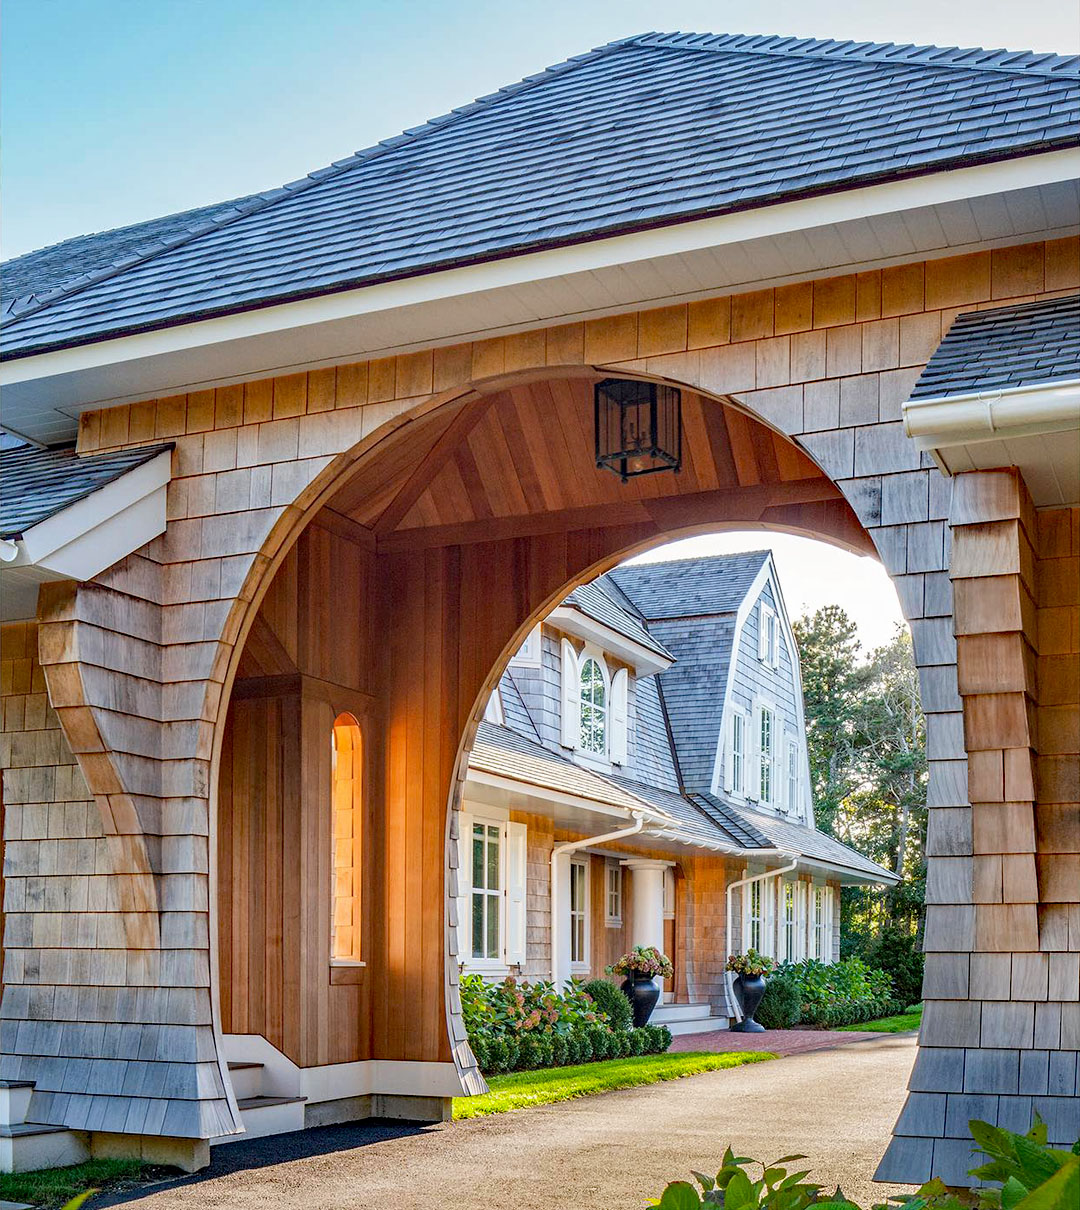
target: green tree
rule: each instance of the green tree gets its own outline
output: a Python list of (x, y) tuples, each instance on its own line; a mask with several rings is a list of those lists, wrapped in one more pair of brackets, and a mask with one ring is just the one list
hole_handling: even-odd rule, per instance
[(864, 952), (874, 934), (889, 926), (911, 934), (921, 927), (924, 892), (925, 797), (926, 787), (925, 724), (921, 709), (910, 635), (905, 627), (899, 627), (890, 642), (864, 655), (854, 624), (842, 608), (833, 604), (797, 622), (794, 629), (799, 646), (806, 712), (808, 749), (817, 826), (899, 875), (903, 882), (887, 890), (849, 888), (842, 898), (842, 934), (846, 952)]

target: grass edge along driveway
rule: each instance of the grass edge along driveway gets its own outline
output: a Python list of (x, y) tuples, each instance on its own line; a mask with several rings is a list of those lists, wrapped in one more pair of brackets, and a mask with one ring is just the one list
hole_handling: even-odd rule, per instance
[(894, 1033), (899, 1033), (919, 1030), (922, 1014), (922, 1004), (908, 1009), (904, 1013), (884, 1018), (838, 1027), (839, 1031), (860, 1031)]
[(455, 1120), (484, 1116), (534, 1106), (549, 1104), (624, 1088), (636, 1087), (777, 1058), (774, 1053), (748, 1051), (727, 1053), (683, 1052), (609, 1060), (564, 1067), (526, 1071), (488, 1077), (489, 1092), (478, 1096), (453, 1098), (453, 1116)]

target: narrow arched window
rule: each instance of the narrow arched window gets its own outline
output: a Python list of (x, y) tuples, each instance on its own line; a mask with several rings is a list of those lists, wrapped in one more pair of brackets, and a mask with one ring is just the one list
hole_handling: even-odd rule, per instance
[(599, 663), (595, 658), (589, 657), (582, 661), (579, 680), (580, 692), (580, 749), (585, 752), (602, 756), (607, 752), (607, 695), (606, 682)]
[(347, 963), (361, 961), (361, 899), (363, 772), (363, 746), (361, 729), (354, 715), (343, 713), (334, 720), (332, 755), (332, 875), (333, 879), (331, 956), (334, 961)]

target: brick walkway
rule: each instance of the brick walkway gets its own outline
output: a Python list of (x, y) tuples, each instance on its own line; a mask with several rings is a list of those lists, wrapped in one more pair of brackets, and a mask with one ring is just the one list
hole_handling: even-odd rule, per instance
[(808, 1030), (772, 1030), (754, 1034), (726, 1031), (681, 1035), (674, 1038), (670, 1050), (674, 1052), (696, 1051), (723, 1052), (742, 1050), (768, 1051), (784, 1056), (831, 1048), (850, 1043), (883, 1037), (881, 1033), (865, 1031)]

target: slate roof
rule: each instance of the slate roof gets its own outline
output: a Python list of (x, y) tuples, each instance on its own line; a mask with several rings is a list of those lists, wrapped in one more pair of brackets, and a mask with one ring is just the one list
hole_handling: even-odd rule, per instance
[(675, 658), (646, 628), (642, 620), (631, 612), (624, 603), (625, 599), (603, 576), (573, 590), (562, 604), (576, 608), (595, 621), (614, 630), (638, 644), (668, 660)]
[(1080, 138), (1080, 74), (1077, 57), (759, 36), (652, 33), (626, 38), (585, 53), (273, 191), (244, 200), (156, 251), (143, 249), (104, 268), (87, 245), (86, 276), (49, 293), (53, 278), (20, 284), (36, 293), (9, 311), (4, 353), (18, 355), (582, 240), (1075, 144)]
[(732, 554), (712, 559), (688, 559), (636, 564), (624, 564), (607, 574), (650, 625), (657, 620), (736, 612), (770, 554), (768, 550)]
[(990, 310), (962, 313), (954, 321), (919, 378), (910, 398), (937, 398), (1080, 378), (1080, 294), (1053, 299)]
[(500, 679), (499, 692), (503, 710), (503, 716), (508, 727), (520, 734), (539, 743), (541, 738), (531, 715), (525, 703), (515, 680), (511, 669), (507, 668)]
[(67, 508), (172, 447), (170, 443), (110, 454), (77, 457), (73, 448), (44, 450), (28, 445), (0, 450), (0, 538), (11, 539), (19, 537), (28, 529)]
[(731, 807), (742, 819), (744, 823), (769, 839), (776, 847), (797, 853), (811, 860), (815, 859), (885, 881), (896, 882), (895, 875), (841, 842), (813, 828), (809, 828), (789, 819), (740, 807)]
[(35, 293), (40, 294), (66, 287), (84, 274), (102, 271), (156, 243), (174, 241), (194, 228), (219, 219), (233, 209), (252, 201), (247, 197), (197, 208), (128, 226), (76, 237), (4, 261), (0, 275), (0, 307), (5, 309), (15, 300)]
[(711, 783), (721, 720), (721, 701), (732, 655), (737, 611), (770, 555), (766, 550), (715, 557), (622, 566), (607, 574), (648, 622), (649, 631), (675, 656), (675, 663), (659, 675), (683, 786), (693, 790), (706, 791)]

